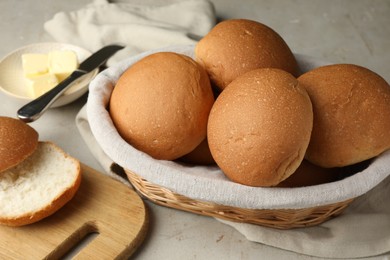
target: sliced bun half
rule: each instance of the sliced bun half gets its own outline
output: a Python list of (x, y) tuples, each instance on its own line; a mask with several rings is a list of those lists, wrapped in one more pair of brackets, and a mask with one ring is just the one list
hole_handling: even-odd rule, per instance
[(52, 143), (48, 142), (39, 142), (37, 149), (34, 153), (18, 165), (3, 172), (0, 176), (0, 199), (1, 203), (0, 212), (0, 224), (11, 226), (20, 226), (33, 223), (51, 215), (58, 210), (73, 198), (80, 185), (81, 179), (81, 174), (80, 165), (78, 161), (64, 153), (61, 149)]

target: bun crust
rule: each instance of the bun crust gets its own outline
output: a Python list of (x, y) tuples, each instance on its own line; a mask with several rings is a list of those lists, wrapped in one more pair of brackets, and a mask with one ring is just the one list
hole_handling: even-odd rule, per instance
[(331, 182), (336, 181), (340, 179), (341, 172), (340, 168), (323, 168), (313, 164), (306, 160), (303, 160), (301, 164), (295, 172), (289, 177), (277, 185), (277, 187), (303, 187), (307, 186), (318, 185)]
[(210, 165), (215, 164), (215, 162), (211, 154), (208, 144), (207, 138), (201, 142), (194, 150), (180, 158), (180, 162), (181, 161), (192, 164), (199, 165)]
[(202, 39), (197, 43), (195, 50), (195, 56), (197, 61), (202, 64), (208, 73), (212, 82), (222, 90), (237, 77), (251, 70), (262, 68), (278, 68), (287, 71), (294, 75), (298, 75), (298, 66), (295, 57), (286, 43), (279, 34), (265, 25), (255, 21), (241, 19), (225, 20), (218, 24)]
[(156, 159), (174, 160), (194, 150), (206, 137), (208, 115), (214, 101), (213, 94), (208, 76), (202, 67), (192, 59), (184, 55), (168, 52), (163, 52), (150, 55), (132, 65), (119, 79), (112, 93), (110, 101), (110, 115), (119, 133), (125, 140), (136, 148), (150, 155)]
[(11, 226), (22, 226), (36, 222), (51, 215), (62, 207), (75, 196), (81, 182), (81, 174), (80, 165), (78, 161), (64, 153), (61, 149), (52, 143), (48, 142), (40, 142), (36, 150), (32, 155), (16, 166), (4, 172), (0, 177), (0, 198), (2, 198), (2, 205), (0, 209), (0, 224)]
[(301, 85), (305, 87), (313, 103), (314, 119), (312, 137), (305, 157), (313, 163), (323, 167), (340, 167), (357, 163), (376, 156), (390, 148), (390, 86), (385, 80), (375, 73), (365, 68), (349, 64), (337, 64), (317, 68), (302, 75), (298, 79)]
[(278, 69), (257, 69), (243, 75), (234, 80), (218, 97), (210, 113), (208, 128), (208, 139), (210, 150), (216, 162), (228, 178), (235, 182), (251, 186), (275, 186), (294, 172), (302, 161), (310, 139), (313, 117), (311, 103), (308, 95), (291, 74)]
[(20, 120), (13, 118), (0, 116), (0, 176), (3, 171), (15, 166), (24, 160), (34, 152), (38, 144), (38, 133), (31, 127), (25, 123)]

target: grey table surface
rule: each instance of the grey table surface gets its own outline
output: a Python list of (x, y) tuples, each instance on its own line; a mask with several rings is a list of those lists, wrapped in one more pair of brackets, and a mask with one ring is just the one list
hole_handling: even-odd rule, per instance
[[(253, 0), (233, 1), (213, 0), (218, 19), (243, 18), (256, 20), (264, 23), (276, 30), (286, 41), (294, 52), (309, 55), (335, 63), (352, 63), (366, 67), (376, 72), (390, 82), (390, 0), (346, 0), (342, 1), (332, 0), (325, 1), (317, 0)], [(137, 252), (133, 255), (134, 259), (299, 259), (318, 259), (313, 257), (298, 254), (249, 241), (237, 231), (212, 218), (192, 214), (162, 207), (146, 202), (150, 210), (150, 228), (146, 239)], [(0, 0), (0, 29), (2, 36), (0, 47), (0, 58), (19, 47), (32, 43), (52, 41), (43, 28), (43, 23), (52, 18), (56, 12), (76, 10), (88, 4), (91, 0), (43, 0), (39, 1), (21, 0)], [(86, 101), (86, 95), (75, 102), (66, 106), (49, 110), (42, 118), (31, 124), (40, 133), (40, 139), (54, 141), (67, 152), (89, 166), (102, 171), (100, 164), (92, 155), (86, 146), (75, 125), (75, 117)], [(0, 97), (0, 116), (15, 116), (18, 108), (1, 92)], [(371, 257), (371, 259), (390, 259), (389, 255)]]

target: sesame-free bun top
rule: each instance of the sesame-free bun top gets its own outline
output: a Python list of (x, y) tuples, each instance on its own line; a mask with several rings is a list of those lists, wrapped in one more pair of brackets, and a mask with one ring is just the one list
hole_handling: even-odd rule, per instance
[(172, 52), (160, 52), (148, 56), (130, 66), (120, 77), (112, 93), (110, 100), (110, 114), (114, 124), (123, 139), (136, 148), (148, 154), (156, 159), (174, 160), (194, 150), (206, 137), (208, 115), (214, 100), (208, 76), (204, 69), (190, 57)]
[(256, 69), (237, 78), (218, 96), (210, 113), (208, 127), (208, 139), (210, 150), (217, 164), (229, 179), (242, 184), (252, 186), (275, 186), (293, 173), (301, 163), (310, 139), (313, 117), (311, 102), (305, 90), (291, 74), (278, 69)]
[(376, 156), (390, 148), (390, 86), (383, 78), (368, 69), (353, 64), (336, 64), (317, 68), (302, 75), (297, 79), (303, 87), (305, 87), (313, 103), (314, 119), (312, 137), (307, 151), (306, 158), (313, 163), (323, 167), (339, 167), (354, 164)]
[(286, 43), (278, 33), (264, 24), (254, 21), (242, 19), (233, 19), (218, 23), (206, 36), (197, 43), (195, 50), (195, 54), (196, 60), (204, 66), (212, 81), (216, 86), (222, 90), (232, 81), (237, 77), (251, 70), (259, 68), (278, 68), (297, 75), (298, 71), (298, 66), (295, 57)]
[(0, 173), (18, 164), (24, 160), (34, 152), (37, 147), (38, 143), (38, 134), (35, 129), (20, 120), (14, 118), (1, 116), (0, 117)]

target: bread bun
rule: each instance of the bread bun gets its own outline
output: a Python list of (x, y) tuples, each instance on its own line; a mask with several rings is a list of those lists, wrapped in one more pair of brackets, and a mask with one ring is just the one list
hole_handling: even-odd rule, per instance
[(243, 75), (234, 80), (218, 97), (210, 113), (208, 127), (208, 139), (210, 150), (217, 164), (230, 180), (250, 186), (275, 186), (292, 174), (298, 167), (302, 161), (310, 139), (313, 117), (311, 103), (308, 95), (291, 74), (278, 69), (257, 69)]
[(303, 187), (307, 186), (318, 185), (328, 183), (339, 180), (341, 171), (340, 168), (323, 168), (313, 164), (306, 160), (303, 160), (301, 164), (295, 172), (286, 179), (277, 185), (277, 187)]
[(212, 156), (209, 148), (207, 138), (199, 144), (194, 150), (180, 158), (180, 161), (192, 164), (199, 165), (210, 165), (215, 164), (215, 161)]
[(208, 73), (212, 81), (222, 90), (237, 77), (251, 70), (259, 68), (278, 68), (296, 75), (298, 74), (298, 66), (296, 60), (289, 47), (279, 34), (265, 25), (255, 21), (241, 19), (225, 20), (218, 24), (202, 39), (197, 44), (195, 50), (195, 56), (197, 61), (202, 64)]
[(37, 146), (38, 142), (38, 133), (31, 127), (25, 123), (17, 119), (8, 117), (0, 116), (0, 176), (2, 172), (18, 164), (24, 160), (33, 153)]
[(348, 64), (337, 64), (317, 68), (302, 75), (298, 79), (301, 85), (305, 87), (313, 103), (314, 119), (312, 137), (305, 157), (313, 163), (323, 167), (340, 167), (357, 163), (376, 156), (390, 148), (390, 86), (382, 77), (367, 69), (359, 66)]
[(118, 81), (112, 93), (110, 101), (110, 115), (121, 137), (136, 148), (150, 155), (156, 159), (174, 160), (194, 150), (206, 137), (208, 115), (214, 100), (213, 94), (208, 76), (202, 67), (189, 57), (180, 54), (168, 52), (151, 54), (137, 62), (124, 72)]
[(1, 200), (0, 215), (0, 224), (11, 226), (20, 226), (33, 223), (51, 215), (71, 200), (80, 186), (81, 178), (80, 165), (78, 161), (65, 154), (60, 148), (49, 142), (40, 142), (33, 154), (20, 163), (16, 166), (5, 171), (0, 174), (0, 196)]

